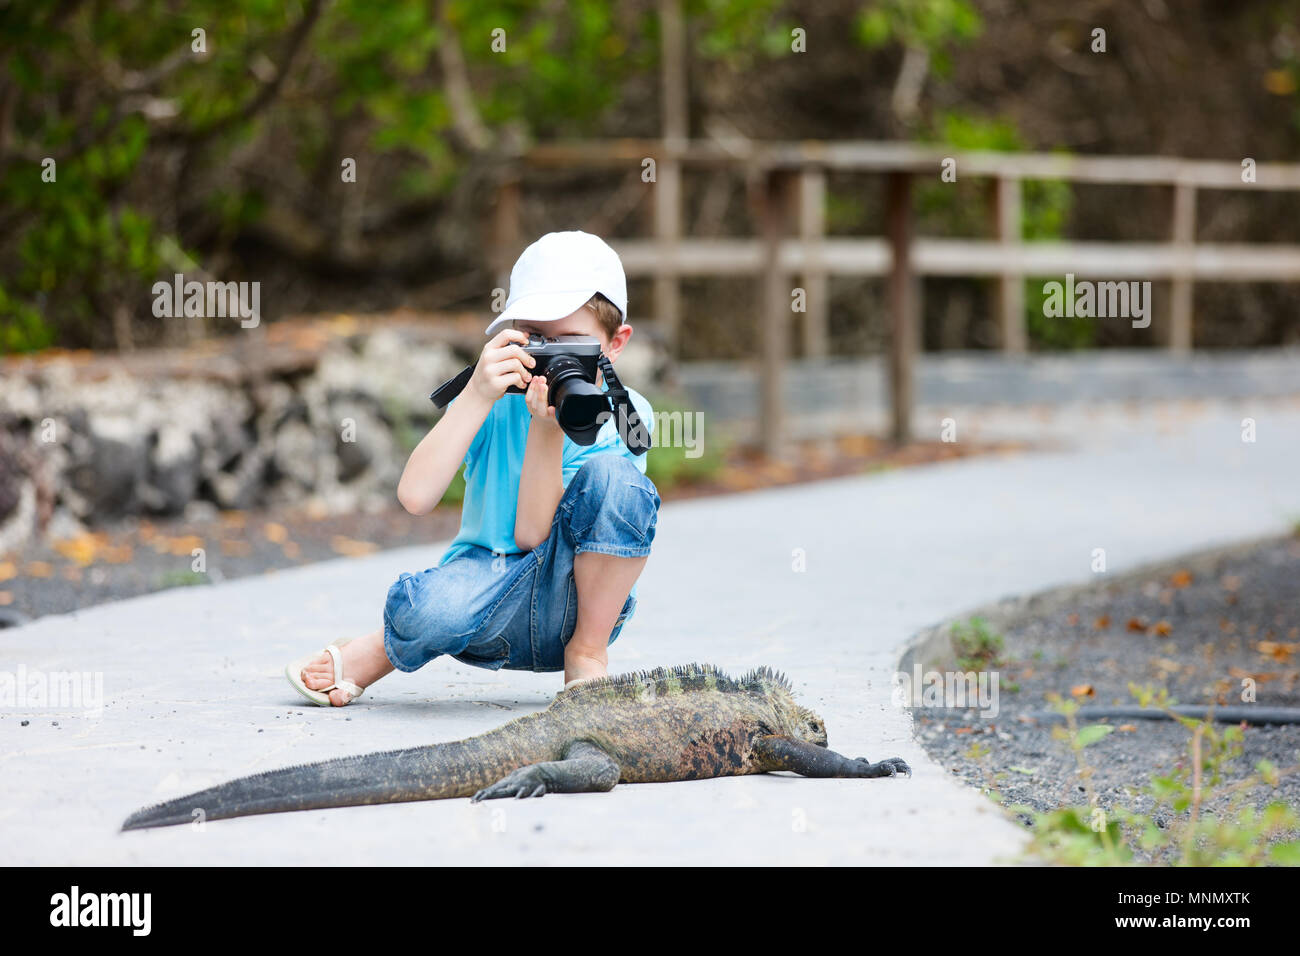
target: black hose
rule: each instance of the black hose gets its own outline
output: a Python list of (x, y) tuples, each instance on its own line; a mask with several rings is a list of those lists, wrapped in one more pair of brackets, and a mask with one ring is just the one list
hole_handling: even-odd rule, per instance
[[(1300, 724), (1300, 708), (1243, 706), (1213, 707), (1198, 705), (1180, 705), (1167, 708), (1175, 714), (1195, 719), (1212, 719), (1222, 723), (1273, 724)], [(1172, 715), (1164, 710), (1131, 706), (1081, 708), (1075, 715), (1077, 720), (1084, 721), (1099, 719), (1173, 720)], [(1054, 711), (1032, 711), (1027, 716), (1041, 720), (1065, 721), (1064, 715)]]

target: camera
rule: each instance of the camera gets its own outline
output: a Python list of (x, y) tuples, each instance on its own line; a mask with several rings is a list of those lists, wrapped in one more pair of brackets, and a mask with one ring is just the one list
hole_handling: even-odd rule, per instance
[[(599, 340), (591, 336), (567, 335), (549, 337), (533, 334), (522, 348), (536, 359), (531, 374), (545, 376), (548, 388), (548, 404), (555, 408), (556, 421), (565, 434), (578, 445), (588, 446), (593, 444), (602, 425), (614, 413), (619, 414), (620, 434), (633, 454), (642, 455), (650, 446), (649, 435), (618, 378), (609, 359), (602, 354)], [(475, 366), (469, 366), (430, 395), (436, 407), (443, 408), (462, 391), (472, 375)], [(598, 373), (603, 374), (609, 392), (595, 385)], [(510, 386), (506, 392), (520, 394), (526, 391), (524, 387)]]
[[(534, 357), (536, 364), (531, 370), (533, 376), (544, 375), (548, 388), (548, 404), (556, 409), (556, 421), (565, 433), (578, 444), (589, 445), (595, 441), (596, 434), (604, 421), (601, 413), (610, 411), (609, 397), (596, 383), (601, 347), (599, 340), (591, 336), (569, 335), (546, 337), (533, 334), (522, 348)], [(506, 392), (523, 394), (527, 389), (511, 385)]]

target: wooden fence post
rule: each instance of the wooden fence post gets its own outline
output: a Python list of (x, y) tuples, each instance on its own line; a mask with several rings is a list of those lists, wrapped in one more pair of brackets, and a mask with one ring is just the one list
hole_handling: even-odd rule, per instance
[(1192, 269), (1190, 261), (1195, 241), (1196, 223), (1196, 186), (1188, 182), (1177, 182), (1174, 188), (1172, 239), (1179, 259), (1179, 268), (1171, 282), (1171, 321), (1168, 346), (1173, 352), (1189, 352), (1193, 343), (1193, 288)]
[(761, 287), (762, 291), (761, 359), (759, 365), (759, 426), (761, 447), (768, 457), (777, 458), (783, 453), (785, 445), (784, 375), (789, 353), (791, 287), (788, 274), (782, 272), (780, 249), (786, 233), (791, 194), (791, 174), (785, 170), (769, 169), (763, 172), (760, 181), (760, 210), (763, 247)]
[(663, 340), (671, 355), (677, 355), (681, 310), (680, 288), (676, 267), (677, 250), (681, 235), (681, 167), (677, 161), (664, 156), (656, 164), (656, 182), (654, 188), (654, 226), (659, 264), (656, 270), (653, 285), (655, 318)]
[(913, 367), (916, 318), (910, 250), (911, 244), (911, 173), (895, 170), (888, 175), (886, 207), (886, 225), (892, 260), (889, 287), (891, 322), (889, 361), (889, 381), (893, 439), (900, 444), (911, 440), (911, 413), (913, 398)]
[[(1025, 322), (1024, 276), (1014, 272), (1005, 272), (999, 276), (997, 298), (1002, 349), (1007, 352), (1022, 353), (1027, 350), (1027, 333)], [(1021, 180), (1000, 175), (995, 181), (996, 234), (998, 239), (1008, 247), (1005, 256), (1009, 260), (1013, 254), (1009, 247), (1022, 242), (1022, 195)]]
[(491, 263), (496, 286), (508, 291), (511, 268), (520, 252), (520, 207), (521, 185), (517, 175), (508, 172), (497, 186), (496, 201), (492, 216), (491, 235)]
[(829, 279), (823, 262), (824, 248), (822, 243), (826, 229), (826, 175), (823, 169), (816, 167), (806, 167), (799, 173), (799, 230), (804, 250), (803, 284), (805, 291), (803, 326), (803, 352), (806, 357), (823, 358), (828, 354)]
[(658, 0), (661, 39), (660, 70), (662, 135), (665, 148), (656, 163), (656, 180), (654, 200), (654, 223), (659, 261), (653, 284), (655, 314), (662, 338), (671, 355), (676, 358), (681, 317), (680, 288), (676, 265), (678, 244), (681, 237), (682, 167), (675, 152), (686, 145), (689, 136), (687, 74), (688, 69), (686, 31), (681, 0)]

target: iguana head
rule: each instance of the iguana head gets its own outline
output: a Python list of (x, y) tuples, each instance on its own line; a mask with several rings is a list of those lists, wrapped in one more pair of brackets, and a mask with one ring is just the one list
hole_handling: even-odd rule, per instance
[(828, 738), (824, 722), (819, 715), (808, 709), (796, 705), (790, 736), (824, 747), (828, 747)]
[(776, 732), (823, 747), (829, 746), (825, 723), (817, 713), (798, 704), (794, 698), (792, 685), (785, 676), (768, 668), (758, 668), (741, 677), (740, 685), (761, 692), (772, 710)]

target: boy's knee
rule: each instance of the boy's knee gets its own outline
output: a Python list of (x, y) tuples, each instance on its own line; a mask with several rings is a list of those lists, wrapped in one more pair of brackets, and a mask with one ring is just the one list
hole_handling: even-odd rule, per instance
[(610, 454), (595, 456), (583, 463), (569, 485), (577, 499), (574, 503), (575, 530), (607, 532), (613, 530), (604, 518), (616, 516), (615, 528), (635, 531), (634, 539), (625, 543), (631, 546), (646, 544), (652, 539), (660, 498), (652, 481), (642, 474), (633, 462), (624, 456)]
[(579, 492), (588, 493), (597, 506), (620, 509), (631, 506), (641, 506), (648, 495), (652, 500), (656, 509), (660, 501), (654, 484), (627, 458), (620, 455), (602, 454), (593, 457), (584, 462), (570, 483), (577, 484)]
[(579, 468), (572, 481), (584, 485), (594, 485), (603, 487), (622, 478), (628, 478), (634, 474), (639, 477), (643, 477), (633, 463), (625, 456), (613, 454), (597, 454), (586, 460)]

